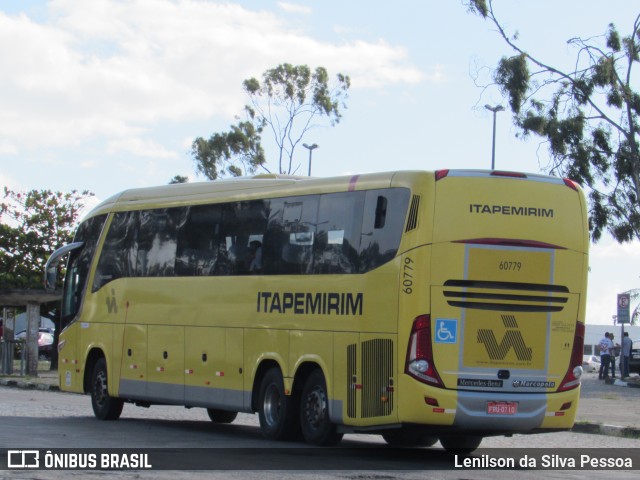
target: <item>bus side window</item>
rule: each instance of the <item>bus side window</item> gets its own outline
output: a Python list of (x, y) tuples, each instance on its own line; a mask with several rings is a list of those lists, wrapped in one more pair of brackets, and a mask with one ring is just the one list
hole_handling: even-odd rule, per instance
[(255, 269), (254, 254), (257, 250), (254, 242), (262, 242), (263, 236), (267, 227), (269, 204), (270, 200), (256, 200), (232, 203), (223, 205), (222, 219), (221, 244), (221, 259), (224, 258), (224, 264), (221, 264), (217, 274), (224, 275), (245, 275), (259, 273), (251, 268), (253, 263)]
[(363, 273), (378, 267), (389, 261), (395, 256), (401, 240), (410, 194), (409, 189), (399, 188), (384, 189), (367, 191), (365, 201), (362, 224), (361, 242), (359, 248), (359, 272)]
[(114, 215), (105, 239), (94, 279), (92, 291), (96, 291), (108, 282), (119, 278), (131, 276), (133, 270), (131, 261), (136, 259), (131, 254), (131, 249), (135, 239), (137, 228), (137, 212), (119, 212)]
[(221, 250), (220, 245), (222, 240), (220, 234), (222, 214), (221, 205), (201, 205), (189, 207), (186, 222), (178, 232), (175, 273), (180, 276), (206, 276), (216, 274), (216, 268), (218, 264)]
[(143, 277), (174, 276), (175, 270), (178, 230), (183, 225), (186, 214), (186, 208), (172, 208), (170, 209), (159, 209), (140, 212), (140, 221), (137, 239), (136, 276)]
[(270, 203), (268, 226), (265, 233), (262, 258), (263, 262), (263, 270), (265, 274), (311, 274), (313, 257), (312, 252), (314, 241), (318, 199), (318, 195), (308, 195), (295, 197), (272, 199)]
[(318, 215), (316, 241), (314, 248), (314, 272), (321, 274), (340, 274), (357, 273), (359, 269), (358, 249), (360, 245), (361, 225), (365, 192), (344, 192), (344, 193), (321, 194)]

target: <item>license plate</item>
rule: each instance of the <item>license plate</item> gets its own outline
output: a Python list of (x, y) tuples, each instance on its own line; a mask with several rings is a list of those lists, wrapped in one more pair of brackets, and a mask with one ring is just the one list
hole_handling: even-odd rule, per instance
[(487, 407), (487, 414), (492, 415), (515, 415), (517, 412), (518, 402), (488, 402)]

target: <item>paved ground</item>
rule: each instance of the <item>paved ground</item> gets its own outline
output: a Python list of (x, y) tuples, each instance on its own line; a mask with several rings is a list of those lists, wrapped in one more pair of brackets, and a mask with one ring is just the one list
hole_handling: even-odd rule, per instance
[[(640, 376), (634, 375), (630, 378), (623, 381), (619, 379), (612, 383), (607, 383), (598, 379), (597, 373), (585, 373), (583, 377), (581, 393), (576, 423), (573, 431), (619, 436), (628, 436), (640, 439)], [(58, 379), (57, 372), (41, 371), (36, 377), (0, 376), (0, 386), (49, 390), (58, 390)]]

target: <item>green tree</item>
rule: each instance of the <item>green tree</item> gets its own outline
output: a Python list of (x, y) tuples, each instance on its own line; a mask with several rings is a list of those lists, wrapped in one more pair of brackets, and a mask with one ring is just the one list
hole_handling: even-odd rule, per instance
[(320, 125), (321, 119), (333, 126), (340, 122), (350, 86), (349, 76), (338, 74), (332, 86), (326, 69), (320, 66), (313, 71), (306, 65), (296, 66), (284, 63), (263, 73), (261, 82), (254, 77), (243, 81), (243, 89), (249, 97), (249, 104), (243, 109), (247, 119), (231, 126), (228, 132), (215, 133), (207, 140), (201, 137), (196, 138), (192, 145), (192, 154), (197, 166), (197, 171), (212, 180), (225, 175), (237, 176), (255, 172), (259, 167), (270, 173), (265, 156), (262, 135), (269, 131), (278, 149), (277, 172), (287, 174), (295, 173), (294, 153), (305, 135), (309, 130)]
[(169, 184), (173, 184), (188, 183), (189, 180), (188, 177), (180, 175), (175, 175), (169, 182)]
[(5, 187), (3, 201), (0, 206), (0, 288), (42, 288), (43, 283), (44, 266), (49, 255), (55, 250), (71, 241), (77, 224), (77, 218), (86, 198), (94, 194), (86, 191), (79, 193), (75, 190), (70, 193), (54, 192), (50, 190), (33, 190), (26, 192), (13, 191)]
[[(94, 195), (87, 191), (79, 193), (75, 190), (69, 193), (55, 192), (48, 190), (33, 190), (26, 192), (17, 192), (4, 187), (4, 199), (0, 205), (0, 289), (43, 289), (44, 267), (49, 256), (58, 248), (72, 241), (77, 223), (79, 213), (83, 207), (85, 199)], [(60, 328), (58, 310), (58, 306), (41, 305), (41, 315), (51, 319), (56, 326), (54, 341), (56, 345)], [(57, 369), (57, 350), (54, 349), (51, 365), (52, 370)]]
[(630, 35), (621, 38), (614, 25), (610, 24), (604, 36), (589, 39), (571, 38), (567, 43), (576, 48), (576, 61), (570, 69), (562, 69), (551, 65), (519, 47), (517, 34), (510, 36), (494, 11), (492, 0), (469, 0), (470, 10), (492, 23), (505, 41), (514, 50), (514, 55), (501, 58), (494, 73), (494, 80), (509, 101), (515, 123), (521, 136), (537, 135), (546, 141), (552, 161), (548, 168), (548, 173), (568, 177), (587, 187), (590, 203), (590, 226), (593, 241), (597, 241), (604, 231), (609, 231), (618, 242), (640, 239), (640, 170), (639, 133), (640, 95), (633, 88), (637, 79), (633, 74), (633, 69), (640, 60), (640, 15), (634, 20)]

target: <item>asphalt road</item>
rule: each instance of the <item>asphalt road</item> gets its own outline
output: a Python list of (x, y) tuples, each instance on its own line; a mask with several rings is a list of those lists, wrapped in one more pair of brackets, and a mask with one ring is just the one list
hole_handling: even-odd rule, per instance
[[(61, 449), (94, 449), (98, 454), (109, 449), (129, 448), (140, 452), (145, 449), (180, 449), (164, 453), (150, 450), (154, 463), (166, 466), (175, 461), (180, 471), (136, 471), (136, 478), (231, 478), (326, 479), (383, 480), (395, 478), (513, 478), (515, 471), (496, 468), (471, 470), (463, 466), (456, 466), (456, 460), (437, 444), (430, 449), (396, 450), (385, 447), (381, 437), (374, 435), (347, 435), (338, 449), (310, 449), (299, 443), (270, 442), (261, 436), (256, 415), (241, 415), (232, 425), (216, 425), (209, 421), (205, 410), (158, 406), (147, 409), (126, 405), (120, 420), (112, 422), (100, 422), (93, 417), (89, 397), (65, 393), (0, 387), (0, 449), (39, 449), (57, 452)], [(625, 452), (640, 452), (640, 440), (573, 433), (552, 434), (486, 438), (475, 456), (520, 458), (521, 454), (541, 449), (544, 454), (558, 454), (560, 462), (576, 452), (596, 447), (608, 455), (625, 457)], [(46, 471), (11, 470), (0, 472), (0, 478), (99, 478), (103, 475), (126, 478), (133, 472), (119, 471)], [(522, 479), (539, 478), (542, 474), (548, 478), (603, 478), (603, 470), (581, 470), (566, 468), (555, 470), (517, 470), (517, 476)], [(609, 478), (638, 478), (638, 471), (608, 470), (605, 475)], [(188, 471), (208, 462), (229, 470)], [(505, 455), (506, 448), (515, 453)]]

